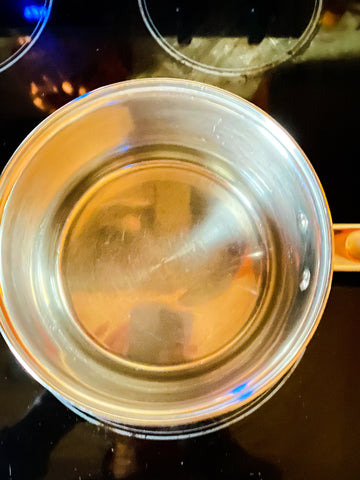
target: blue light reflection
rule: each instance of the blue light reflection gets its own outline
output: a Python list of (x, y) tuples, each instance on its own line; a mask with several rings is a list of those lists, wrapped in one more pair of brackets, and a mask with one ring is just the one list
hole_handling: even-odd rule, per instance
[(246, 388), (248, 385), (249, 384), (245, 383), (234, 388), (231, 392), (237, 401), (240, 401), (244, 400), (249, 397), (253, 394), (253, 390), (246, 390)]
[(23, 10), (23, 15), (26, 20), (31, 21), (37, 21), (43, 18), (47, 15), (47, 7), (42, 5), (37, 5), (31, 4), (33, 5), (26, 5)]
[(120, 150), (121, 152), (125, 152), (129, 150), (130, 149), (130, 145), (125, 144), (121, 146)]
[(92, 92), (88, 92), (84, 93), (76, 98), (75, 100), (78, 100), (84, 98), (90, 94)]
[(243, 383), (245, 384), (242, 384), (234, 388), (231, 392), (234, 396), (235, 395), (241, 392), (246, 388), (247, 384), (248, 383)]

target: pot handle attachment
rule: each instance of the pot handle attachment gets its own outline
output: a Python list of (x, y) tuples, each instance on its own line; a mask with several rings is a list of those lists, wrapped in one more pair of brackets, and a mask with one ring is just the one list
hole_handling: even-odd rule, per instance
[(333, 224), (334, 240), (334, 271), (360, 271), (360, 224)]

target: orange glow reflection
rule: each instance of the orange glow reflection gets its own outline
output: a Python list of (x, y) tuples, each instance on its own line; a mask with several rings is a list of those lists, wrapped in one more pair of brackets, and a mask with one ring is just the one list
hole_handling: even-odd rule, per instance
[(69, 95), (72, 95), (74, 91), (74, 89), (72, 85), (69, 81), (64, 81), (62, 84), (62, 90)]

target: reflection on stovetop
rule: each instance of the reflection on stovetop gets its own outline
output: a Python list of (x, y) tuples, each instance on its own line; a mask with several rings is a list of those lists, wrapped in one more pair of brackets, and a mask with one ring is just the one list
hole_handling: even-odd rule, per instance
[[(338, 222), (356, 221), (357, 211), (353, 193), (356, 189), (356, 176), (352, 174), (359, 152), (359, 143), (353, 140), (357, 135), (357, 117), (360, 104), (360, 95), (358, 86), (360, 46), (360, 13), (354, 8), (335, 14), (328, 9), (323, 16), (321, 29), (309, 48), (293, 62), (284, 64), (276, 69), (255, 76), (219, 77), (191, 69), (176, 61), (153, 40), (143, 23), (136, 2), (107, 2), (106, 8), (99, 5), (85, 9), (82, 2), (61, 1), (55, 4), (47, 27), (34, 47), (18, 62), (0, 75), (0, 120), (3, 126), (0, 132), (0, 162), (4, 165), (20, 142), (41, 120), (67, 102), (99, 86), (132, 78), (161, 76), (188, 78), (218, 85), (251, 100), (276, 118), (296, 139), (309, 157), (320, 177), (329, 200), (334, 220)], [(168, 8), (173, 8), (173, 2), (165, 2)]]
[[(279, 0), (268, 1), (264, 0), (223, 0), (220, 7), (218, 0), (199, 0), (195, 2), (188, 0), (145, 0), (146, 8), (150, 12), (157, 29), (167, 35), (177, 37), (179, 44), (189, 44), (195, 36), (207, 37), (212, 36), (231, 36), (235, 37), (246, 36), (250, 44), (259, 42), (267, 35), (275, 37), (299, 36), (306, 27), (314, 5), (314, 0), (303, 0), (299, 9), (299, 2)], [(215, 12), (218, 20), (214, 22)]]
[[(84, 452), (80, 446), (75, 453), (79, 461), (71, 473), (79, 478), (87, 472), (89, 477), (101, 479), (109, 478), (129, 478), (133, 479), (162, 478), (164, 471), (171, 472), (172, 478), (215, 478), (213, 473), (217, 472), (231, 479), (247, 478), (252, 476), (275, 479), (281, 479), (280, 470), (274, 465), (249, 454), (239, 445), (228, 429), (218, 434), (185, 441), (158, 442), (149, 440), (143, 441), (121, 436), (87, 424), (61, 404), (50, 393), (46, 392), (38, 396), (26, 416), (12, 427), (3, 429), (0, 433), (0, 444), (6, 445), (6, 450), (2, 453), (3, 465), (0, 459), (0, 473), (5, 479), (10, 464), (12, 478), (26, 478), (30, 480), (46, 475), (48, 468), (51, 451), (56, 450), (63, 437), (66, 443), (66, 436), (72, 437), (72, 443), (77, 437), (82, 443), (84, 437), (90, 436)], [(17, 461), (20, 451), (22, 456), (22, 462)], [(88, 462), (90, 448), (92, 459)]]

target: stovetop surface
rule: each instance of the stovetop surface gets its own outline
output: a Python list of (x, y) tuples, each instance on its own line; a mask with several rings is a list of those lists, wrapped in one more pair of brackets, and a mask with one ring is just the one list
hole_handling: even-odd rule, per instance
[[(360, 279), (358, 274), (335, 274), (330, 298), (320, 325), (295, 372), (277, 394), (258, 410), (242, 421), (214, 434), (189, 440), (173, 441), (138, 440), (118, 435), (104, 428), (87, 423), (68, 410), (33, 380), (18, 364), (2, 339), (0, 343), (0, 479), (160, 479), (291, 479), (358, 479), (360, 468), (360, 422), (358, 412), (360, 396), (358, 339), (360, 335)], [(186, 66), (161, 48), (146, 28), (136, 0), (88, 3), (77, 0), (54, 0), (49, 20), (36, 43), (16, 62), (0, 74), (0, 160), (3, 167), (26, 135), (53, 111), (74, 98), (102, 85), (133, 78), (161, 76), (189, 78), (217, 85), (248, 98), (272, 115), (294, 136), (313, 164), (324, 187), (335, 222), (359, 222), (357, 164), (360, 157), (359, 125), (360, 95), (360, 2), (329, 1), (322, 15), (321, 26), (309, 47), (291, 61), (256, 75), (218, 76)], [(217, 2), (209, 2), (206, 14), (206, 29), (198, 27), (202, 2), (192, 2), (170, 0), (162, 3), (181, 9), (182, 16), (159, 26), (166, 35), (174, 36), (179, 45), (191, 46), (200, 36), (213, 47), (223, 34), (232, 40), (245, 36), (249, 45), (260, 44), (265, 34), (283, 38), (297, 34), (308, 13), (298, 14), (299, 21), (289, 26), (284, 21), (277, 23), (261, 1), (239, 1), (251, 22), (233, 22), (225, 33), (218, 25)], [(23, 13), (28, 6), (27, 16), (36, 15), (41, 3), (20, 1)], [(0, 35), (16, 35), (16, 31), (7, 28), (5, 16), (0, 24)], [(161, 2), (149, 1), (148, 5), (161, 11)], [(254, 6), (261, 13), (254, 20), (250, 11)], [(8, 2), (1, 2), (1, 8), (6, 11)], [(26, 36), (26, 19), (21, 33)], [(282, 1), (273, 3), (280, 10)], [(196, 21), (188, 17), (192, 10)]]

